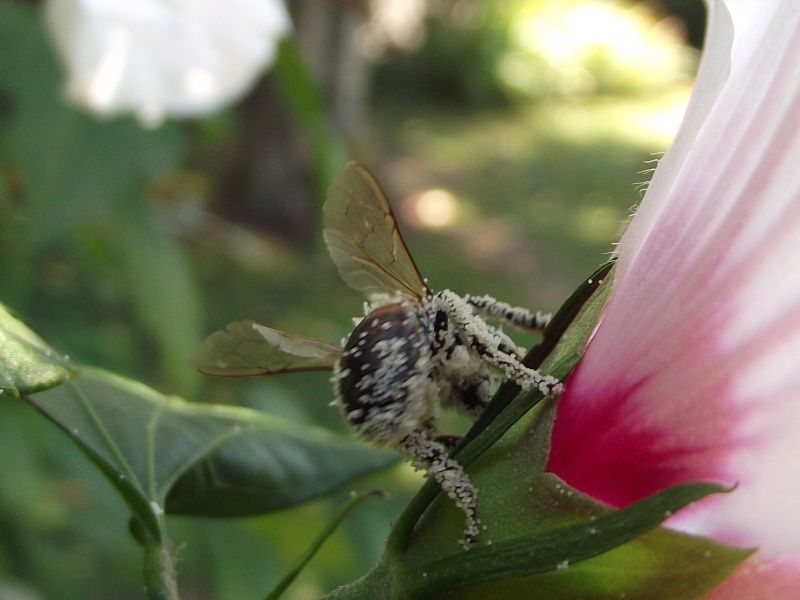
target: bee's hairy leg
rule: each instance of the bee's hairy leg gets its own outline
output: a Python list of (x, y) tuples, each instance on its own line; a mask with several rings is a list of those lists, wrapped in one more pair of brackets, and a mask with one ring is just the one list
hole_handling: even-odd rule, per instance
[(541, 374), (535, 370), (523, 365), (518, 355), (506, 351), (506, 336), (500, 334), (473, 312), (472, 306), (464, 299), (452, 292), (445, 290), (437, 295), (437, 301), (441, 309), (446, 312), (450, 321), (463, 339), (464, 343), (481, 356), (488, 364), (502, 372), (506, 377), (519, 385), (525, 390), (537, 389), (547, 396), (552, 397), (560, 395), (563, 391), (563, 384), (557, 379), (551, 376)]
[(487, 295), (477, 296), (466, 295), (464, 299), (477, 313), (509, 324), (519, 329), (529, 331), (542, 332), (552, 318), (551, 313), (534, 312), (521, 307), (516, 307)]
[(484, 358), (493, 366), (503, 372), (509, 380), (514, 381), (524, 390), (538, 389), (543, 395), (553, 398), (558, 396), (563, 392), (564, 386), (557, 378), (547, 375), (542, 375), (537, 371), (522, 364), (517, 357), (497, 351), (493, 352), (490, 350), (484, 354)]
[(448, 456), (448, 449), (443, 443), (432, 439), (424, 432), (420, 431), (408, 435), (401, 443), (399, 449), (410, 458), (414, 466), (427, 472), (440, 486), (447, 495), (466, 516), (466, 523), (463, 540), (459, 542), (467, 549), (473, 546), (479, 532), (477, 512), (477, 490), (460, 464)]

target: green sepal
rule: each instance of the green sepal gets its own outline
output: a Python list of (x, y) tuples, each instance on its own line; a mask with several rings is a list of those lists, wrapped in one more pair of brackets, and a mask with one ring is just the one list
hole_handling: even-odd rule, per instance
[[(525, 358), (525, 364), (563, 380), (577, 364), (593, 331), (610, 292), (615, 261), (609, 261), (600, 267), (576, 289), (552, 318), (544, 333), (542, 342), (531, 350)], [(539, 393), (520, 394), (520, 387), (511, 382), (506, 382), (497, 392), (487, 408), (466, 435), (452, 455), (465, 467), (491, 447), (545, 396)], [(429, 480), (411, 502), (398, 520), (387, 542), (387, 553), (400, 552), (405, 547), (417, 520), (439, 493), (440, 489), (435, 482)], [(545, 452), (549, 446), (548, 437)]]
[[(623, 509), (606, 513), (578, 523), (545, 529), (534, 534), (491, 543), (463, 553), (455, 554), (407, 572), (409, 597), (425, 597), (485, 582), (566, 570), (585, 560), (598, 556), (634, 540), (655, 528), (670, 515), (687, 505), (710, 494), (727, 491), (720, 486), (703, 483), (674, 486)], [(686, 566), (678, 563), (689, 553), (694, 557), (707, 554), (716, 558), (726, 557), (736, 564), (750, 552), (722, 547), (711, 542), (687, 538), (681, 546), (681, 554), (670, 551), (668, 560), (661, 559), (661, 567), (673, 572)], [(647, 548), (648, 553), (665, 549), (664, 540), (656, 536), (641, 548)], [(552, 488), (567, 493), (575, 493), (553, 478)], [(692, 552), (694, 546), (702, 546), (702, 552)], [(720, 566), (710, 561), (702, 561), (713, 566)], [(672, 538), (682, 537), (673, 533)]]

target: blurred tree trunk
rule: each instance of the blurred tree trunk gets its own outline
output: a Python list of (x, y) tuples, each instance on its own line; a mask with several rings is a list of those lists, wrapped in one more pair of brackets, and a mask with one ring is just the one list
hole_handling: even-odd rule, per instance
[[(286, 104), (272, 78), (267, 74), (236, 110), (240, 131), (222, 166), (214, 201), (215, 210), (221, 215), (256, 229), (277, 235), (294, 245), (306, 245), (317, 239), (321, 199), (315, 197), (313, 150), (309, 137)], [(294, 39), (327, 99), (329, 116), (347, 139), (364, 135), (368, 70), (367, 60), (356, 50), (354, 33), (366, 14), (361, 2), (332, 2), (316, 0), (294, 0), (290, 5), (295, 27)]]

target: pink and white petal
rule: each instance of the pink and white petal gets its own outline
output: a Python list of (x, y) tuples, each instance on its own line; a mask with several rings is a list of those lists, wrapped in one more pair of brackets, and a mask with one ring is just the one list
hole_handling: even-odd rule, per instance
[(669, 150), (659, 161), (658, 167), (647, 187), (647, 200), (637, 209), (636, 218), (629, 225), (615, 253), (618, 257), (617, 277), (624, 277), (630, 264), (647, 238), (665, 204), (669, 193), (681, 168), (692, 148), (698, 134), (717, 96), (728, 78), (734, 30), (732, 18), (722, 3), (711, 3), (709, 7), (709, 19), (707, 39), (696, 81), (684, 118)]
[(703, 598), (705, 600), (793, 600), (797, 598), (800, 587), (800, 556), (783, 555), (766, 560), (762, 560), (754, 557), (746, 561), (736, 569), (732, 575), (722, 584)]
[[(651, 189), (643, 202), (661, 203), (646, 216), (651, 221), (637, 230), (635, 217), (619, 248), (623, 265), (601, 324), (559, 405), (549, 469), (579, 489), (613, 505), (624, 505), (675, 483), (705, 479), (739, 485), (735, 492), (699, 503), (670, 522), (675, 525), (731, 543), (759, 546), (768, 554), (800, 551), (800, 512), (794, 508), (800, 493), (800, 272), (800, 47), (800, 3), (760, 3), (765, 8), (734, 44), (729, 78), (713, 98), (703, 125), (668, 183)], [(721, 19), (721, 7), (715, 7), (715, 19)]]

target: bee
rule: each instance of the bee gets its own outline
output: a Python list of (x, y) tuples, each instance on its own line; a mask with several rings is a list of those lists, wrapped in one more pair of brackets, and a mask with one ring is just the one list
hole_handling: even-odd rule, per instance
[(425, 470), (464, 513), (467, 521), (461, 545), (472, 547), (479, 533), (477, 491), (466, 472), (449, 454), (458, 438), (440, 435), (435, 426), (442, 407), (452, 407), (476, 417), (482, 413), (501, 377), (512, 380), (524, 390), (537, 389), (549, 397), (561, 394), (563, 384), (522, 364), (523, 350), (499, 328), (488, 324), (487, 319), (528, 331), (542, 332), (551, 316), (506, 304), (488, 296), (460, 296), (449, 290), (432, 293), (411, 257), (386, 196), (375, 178), (362, 166), (351, 161), (333, 180), (324, 205), (324, 239), (331, 257), (345, 283), (366, 296), (365, 315), (340, 346), (312, 338), (285, 333), (248, 321), (235, 322), (209, 337), (190, 359), (195, 368), (206, 375), (240, 377), (313, 370), (332, 369), (336, 404), (360, 437), (378, 446), (392, 447), (405, 455), (415, 468)]

